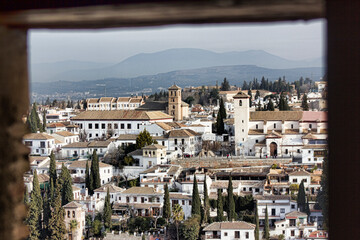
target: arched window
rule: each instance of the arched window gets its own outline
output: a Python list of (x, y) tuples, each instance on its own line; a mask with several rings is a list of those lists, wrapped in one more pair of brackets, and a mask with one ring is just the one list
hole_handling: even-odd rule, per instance
[(239, 106), (242, 106), (242, 100), (239, 101)]
[(175, 109), (175, 105), (173, 105), (173, 109)]

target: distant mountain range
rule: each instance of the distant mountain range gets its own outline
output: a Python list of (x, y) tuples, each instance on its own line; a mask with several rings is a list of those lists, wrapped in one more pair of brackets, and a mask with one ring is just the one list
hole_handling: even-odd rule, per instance
[[(85, 80), (92, 80), (114, 78), (134, 78), (146, 75), (153, 75), (163, 73), (169, 74), (169, 72), (180, 70), (189, 70), (188, 72), (180, 71), (183, 76), (186, 73), (190, 74), (195, 74), (192, 69), (197, 69), (196, 72), (201, 70), (208, 72), (220, 68), (216, 66), (245, 65), (255, 65), (262, 68), (279, 69), (287, 69), (317, 67), (324, 67), (321, 58), (310, 60), (298, 61), (288, 60), (271, 54), (261, 50), (253, 50), (241, 52), (233, 52), (217, 53), (210, 51), (199, 49), (180, 48), (182, 49), (171, 49), (159, 52), (151, 53), (143, 53), (132, 56), (117, 64), (109, 63), (84, 62), (78, 61), (67, 61), (52, 63), (39, 63), (30, 65), (30, 77), (32, 82), (43, 82), (66, 81), (77, 82)], [(232, 75), (230, 73), (225, 75)], [(287, 74), (283, 73), (281, 76)]]
[(231, 85), (241, 86), (245, 80), (250, 81), (254, 78), (261, 80), (262, 75), (272, 81), (276, 80), (284, 75), (287, 81), (291, 81), (298, 80), (301, 76), (305, 78), (308, 77), (314, 80), (320, 79), (324, 74), (324, 69), (321, 67), (311, 67), (283, 69), (273, 69), (255, 66), (256, 65), (231, 65), (227, 66), (220, 66), (173, 71), (151, 75), (142, 76), (131, 78), (109, 78), (98, 80), (66, 81), (44, 82), (32, 82), (31, 87), (33, 92), (37, 94), (48, 95), (73, 93), (78, 92), (82, 93), (87, 92), (91, 95), (104, 96), (104, 83), (106, 87), (107, 96), (121, 96), (128, 95), (132, 93), (136, 94), (154, 92), (160, 89), (167, 89), (171, 84), (175, 83), (181, 87), (192, 86), (215, 85), (218, 80), (219, 86), (225, 77), (228, 79)]

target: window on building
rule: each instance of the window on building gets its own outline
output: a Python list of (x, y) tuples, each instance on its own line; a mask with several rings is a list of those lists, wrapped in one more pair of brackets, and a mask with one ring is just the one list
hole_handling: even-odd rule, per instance
[(89, 123), (88, 128), (91, 129), (92, 129), (92, 125), (93, 124)]
[(288, 149), (285, 149), (285, 154), (288, 154), (289, 150), (288, 152)]
[(137, 129), (140, 129), (140, 124), (137, 124)]
[(276, 127), (276, 123), (274, 123), (274, 130)]
[(258, 140), (255, 140), (256, 143), (258, 143)]
[(280, 211), (280, 213), (285, 213), (285, 208), (281, 208)]
[(229, 235), (228, 234), (227, 232), (224, 232), (224, 235), (225, 237)]
[(174, 144), (177, 145), (177, 139), (174, 139)]
[(105, 123), (102, 123), (101, 126), (102, 129), (105, 129)]
[(245, 232), (245, 238), (248, 239), (249, 239), (249, 232)]
[(67, 211), (67, 217), (70, 218), (70, 211)]
[(25, 141), (25, 146), (32, 146), (32, 141)]
[(127, 129), (131, 129), (131, 124), (127, 124)]
[(309, 124), (309, 128), (311, 129), (312, 128), (312, 124)]
[(295, 209), (295, 204), (291, 204), (291, 209)]
[(110, 123), (108, 123), (107, 127), (109, 128), (107, 129), (112, 129), (112, 124)]
[(89, 138), (93, 137), (92, 136), (91, 132), (89, 135)]
[(75, 211), (72, 211), (73, 214), (72, 215), (74, 219), (76, 215), (75, 216)]
[(302, 151), (299, 149), (297, 149), (297, 153), (300, 153)]
[(99, 124), (97, 123), (95, 123), (95, 129), (99, 129)]
[(123, 129), (125, 128), (125, 124), (122, 123), (120, 126), (122, 130)]
[(293, 129), (293, 124), (291, 124), (291, 129)]
[(184, 146), (185, 140), (184, 139), (181, 139), (181, 142)]
[(240, 238), (240, 231), (235, 231), (235, 238)]
[(242, 100), (239, 101), (239, 106), (242, 106)]
[(258, 124), (256, 124), (256, 129), (258, 129)]
[(118, 124), (116, 122), (114, 125), (114, 129), (118, 129)]
[(136, 202), (137, 202), (137, 197), (133, 197), (133, 201)]
[(293, 180), (293, 183), (297, 183), (297, 179), (295, 177)]

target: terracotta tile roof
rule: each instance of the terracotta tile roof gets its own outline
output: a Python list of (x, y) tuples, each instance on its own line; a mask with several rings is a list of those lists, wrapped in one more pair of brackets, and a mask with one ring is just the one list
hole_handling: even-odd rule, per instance
[[(88, 161), (85, 160), (81, 160), (83, 161), (72, 161), (69, 166), (68, 168), (70, 169), (79, 168), (84, 168), (85, 170), (86, 166), (86, 162)], [(103, 163), (104, 162), (99, 162), (99, 166), (100, 168), (107, 167), (112, 167), (111, 165)], [(91, 162), (89, 159), (88, 163), (89, 169), (91, 166)]]
[(82, 208), (82, 205), (74, 201), (71, 202), (63, 206), (63, 208)]
[(132, 187), (122, 192), (122, 194), (128, 194), (145, 195), (162, 195), (162, 193), (155, 191), (155, 189), (151, 187)]
[(137, 149), (129, 153), (128, 154), (128, 155), (133, 156), (142, 156), (143, 154), (143, 153), (142, 149)]
[(25, 140), (44, 140), (53, 139), (55, 138), (45, 133), (29, 133), (31, 134), (27, 134), (22, 138)]
[(170, 127), (177, 128), (187, 127), (187, 125), (177, 122), (167, 122), (166, 124), (170, 126)]
[(312, 111), (303, 111), (303, 114), (301, 120), (307, 122), (315, 122), (313, 121), (327, 122), (327, 112), (321, 111), (316, 111), (318, 112)]
[(81, 190), (79, 187), (72, 185), (72, 189), (73, 191), (77, 191)]
[(256, 195), (255, 194), (254, 199), (259, 200), (290, 200), (291, 197), (287, 195)]
[(152, 150), (161, 149), (167, 148), (167, 147), (162, 145), (156, 144), (151, 144), (153, 145), (149, 145), (142, 148), (143, 149), (148, 149)]
[(111, 97), (101, 97), (99, 101), (100, 103), (103, 102), (111, 102), (113, 98)]
[(62, 123), (50, 123), (45, 126), (48, 128), (53, 128), (60, 127), (64, 127), (66, 126)]
[(272, 121), (297, 121), (301, 120), (302, 116), (302, 111), (257, 111), (253, 112), (250, 112), (250, 121), (256, 121), (261, 120)]
[(285, 134), (299, 134), (299, 129), (285, 129)]
[(36, 161), (42, 162), (43, 161), (47, 159), (49, 159), (49, 157), (37, 156), (29, 156), (29, 161), (31, 164)]
[(175, 165), (171, 166), (169, 170), (168, 171), (168, 175), (170, 175), (170, 176), (175, 174), (181, 167), (179, 166), (173, 166)]
[(68, 131), (61, 131), (53, 133), (64, 137), (75, 136), (77, 135), (75, 134), (74, 134)]
[(297, 217), (295, 218), (300, 217), (307, 217), (307, 214), (302, 212), (296, 211), (292, 211), (292, 212), (285, 214), (286, 218), (290, 218)]
[(266, 135), (265, 138), (282, 138), (282, 135), (279, 133), (275, 131), (270, 132), (272, 133)]
[(109, 193), (114, 193), (123, 192), (124, 190), (125, 189), (116, 186), (112, 184), (106, 184), (104, 185), (99, 188), (94, 190), (94, 192), (107, 192), (108, 187), (109, 189)]
[(181, 103), (182, 108), (183, 107), (188, 107), (189, 105), (189, 104), (183, 101)]
[[(209, 187), (212, 188), (219, 189), (223, 189), (228, 187), (228, 182), (230, 181), (224, 180), (217, 180), (219, 181), (212, 182), (211, 186)], [(240, 181), (238, 180), (234, 180), (232, 181), (233, 187), (234, 189), (238, 188), (240, 184)]]
[(263, 135), (263, 133), (264, 135), (263, 130), (259, 129), (249, 129), (248, 132), (249, 135)]
[(172, 119), (172, 116), (169, 115), (159, 111), (147, 111), (125, 110), (108, 110), (106, 111), (85, 111), (76, 116), (71, 119), (74, 120), (147, 120), (168, 119)]
[(308, 176), (312, 175), (308, 172), (301, 169), (302, 170), (295, 171), (288, 174), (290, 176)]
[(192, 199), (192, 195), (188, 195), (180, 193), (178, 193), (170, 192), (169, 195), (170, 199), (179, 199), (190, 200)]
[(49, 175), (45, 174), (38, 174), (38, 179), (39, 183), (41, 183), (48, 182), (50, 178)]
[(230, 94), (236, 94), (240, 91), (236, 90), (232, 90), (234, 91), (219, 91), (220, 96), (221, 95)]
[(88, 101), (86, 102), (91, 103), (98, 103), (99, 99), (97, 98), (91, 98), (86, 100)]
[(93, 141), (88, 144), (89, 149), (90, 148), (103, 147), (108, 147), (108, 145), (112, 142), (110, 141), (106, 140), (108, 141)]
[(249, 223), (242, 221), (235, 221), (231, 222), (215, 222), (210, 224), (203, 229), (205, 231), (211, 231), (230, 230), (236, 230), (240, 229), (249, 230), (253, 230), (255, 229), (255, 225), (251, 223)]
[(63, 148), (87, 148), (89, 144), (89, 142), (75, 142), (70, 144), (69, 144), (62, 147)]
[(136, 139), (138, 135), (134, 134), (120, 134), (118, 138), (116, 139), (121, 140), (136, 140)]
[(128, 97), (118, 97), (117, 100), (117, 102), (129, 102), (130, 98)]
[(310, 144), (308, 145), (304, 145), (303, 149), (327, 149), (328, 147), (328, 145), (324, 144)]
[(190, 129), (180, 129), (178, 130), (173, 130), (169, 132), (168, 136), (169, 138), (184, 137), (199, 136), (200, 134)]
[(172, 129), (172, 127), (168, 124), (164, 122), (157, 122), (156, 125), (157, 125), (166, 131), (168, 131)]
[(318, 138), (314, 135), (310, 133), (305, 134), (307, 135), (302, 136), (302, 139), (316, 139)]
[(131, 98), (130, 101), (130, 103), (141, 103), (142, 101), (142, 99), (140, 98)]

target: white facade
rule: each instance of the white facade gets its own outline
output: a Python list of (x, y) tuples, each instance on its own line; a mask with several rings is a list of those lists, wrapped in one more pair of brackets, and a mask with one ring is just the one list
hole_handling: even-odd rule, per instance
[(234, 110), (235, 118), (234, 122), (235, 126), (235, 151), (236, 155), (243, 154), (244, 148), (244, 146), (246, 142), (248, 137), (249, 121), (250, 117), (249, 108), (249, 96), (243, 93), (239, 92), (238, 94), (234, 96)]
[(32, 133), (24, 136), (23, 141), (24, 145), (28, 147), (30, 150), (30, 155), (50, 156), (52, 150), (55, 150), (56, 146), (55, 143), (55, 138), (45, 133)]
[(205, 232), (205, 239), (213, 239), (230, 240), (241, 239), (254, 240), (255, 238), (254, 233), (255, 225), (253, 224), (241, 221), (236, 221), (232, 222), (216, 222), (212, 223), (205, 227), (203, 231)]
[[(70, 171), (71, 177), (80, 177), (85, 178), (86, 165), (86, 161), (72, 161), (68, 167)], [(100, 182), (102, 185), (110, 182), (113, 176), (113, 166), (100, 162), (99, 165), (100, 178)], [(88, 161), (89, 169), (91, 169), (91, 161)]]

